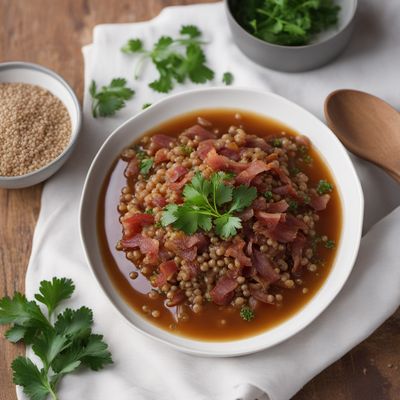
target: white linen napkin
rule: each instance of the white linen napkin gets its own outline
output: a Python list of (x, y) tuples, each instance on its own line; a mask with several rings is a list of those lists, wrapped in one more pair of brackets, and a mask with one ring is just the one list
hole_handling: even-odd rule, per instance
[[(153, 102), (162, 97), (149, 89), (147, 84), (154, 74), (146, 67), (140, 82), (133, 79), (134, 59), (118, 51), (128, 38), (141, 37), (148, 47), (163, 34), (177, 35), (181, 24), (197, 24), (205, 34), (209, 64), (216, 72), (216, 80), (210, 85), (219, 85), (223, 71), (231, 71), (235, 77), (235, 85), (263, 88), (285, 96), (322, 118), (323, 99), (331, 90), (344, 87), (351, 87), (373, 92), (399, 107), (399, 92), (392, 85), (398, 78), (395, 61), (400, 59), (398, 40), (400, 36), (400, 3), (387, 0), (380, 2), (366, 0), (361, 2), (357, 27), (351, 44), (339, 59), (319, 70), (298, 74), (287, 74), (261, 68), (244, 57), (233, 43), (226, 21), (222, 4), (199, 5), (168, 8), (152, 21), (134, 24), (104, 25), (95, 28), (93, 44), (84, 48), (85, 76), (84, 125), (76, 151), (60, 172), (47, 182), (44, 188), (40, 214), (34, 237), (32, 252), (26, 278), (26, 294), (31, 298), (42, 280), (57, 276), (71, 277), (76, 284), (76, 293), (68, 303), (72, 308), (84, 304), (94, 309), (95, 329), (104, 334), (112, 352), (115, 364), (98, 373), (87, 371), (65, 377), (60, 387), (60, 398), (64, 400), (80, 399), (91, 400), (188, 400), (287, 400), (312, 378), (368, 336), (395, 311), (400, 302), (400, 269), (398, 254), (398, 239), (400, 235), (400, 207), (391, 212), (400, 202), (400, 191), (397, 185), (379, 169), (358, 159), (354, 161), (362, 182), (366, 202), (365, 233), (355, 268), (343, 290), (325, 312), (303, 331), (280, 345), (253, 355), (227, 359), (209, 359), (183, 354), (140, 334), (126, 325), (116, 313), (95, 282), (86, 263), (79, 237), (78, 208), (84, 178), (94, 154), (111, 131), (137, 112), (145, 102)], [(127, 78), (136, 91), (135, 99), (115, 117), (95, 120), (91, 116), (88, 86), (93, 78), (100, 85), (109, 83), (110, 79), (119, 76)], [(175, 93), (195, 86), (188, 84), (176, 88)], [(18, 399), (24, 397), (18, 388)]]

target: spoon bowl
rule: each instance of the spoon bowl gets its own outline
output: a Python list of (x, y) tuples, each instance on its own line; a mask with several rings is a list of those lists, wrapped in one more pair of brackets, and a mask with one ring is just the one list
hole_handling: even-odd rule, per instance
[(361, 91), (345, 89), (332, 92), (325, 101), (325, 115), (328, 125), (347, 148), (356, 155), (373, 163), (386, 170), (394, 179), (400, 183), (400, 114), (386, 102), (375, 96)]

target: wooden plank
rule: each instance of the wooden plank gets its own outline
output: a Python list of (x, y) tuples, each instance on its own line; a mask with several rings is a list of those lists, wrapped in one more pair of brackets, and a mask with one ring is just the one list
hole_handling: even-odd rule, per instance
[[(34, 62), (49, 67), (62, 75), (72, 85), (81, 101), (83, 86), (83, 62), (80, 47), (91, 42), (92, 30), (94, 26), (100, 23), (134, 22), (148, 19), (158, 14), (163, 7), (176, 4), (186, 4), (208, 1), (184, 0), (44, 0), (0, 0), (0, 24), (2, 31), (0, 38), (0, 61), (22, 60)], [(400, 340), (400, 311), (366, 341), (352, 351), (309, 383), (294, 399), (299, 400), (345, 400), (352, 399), (373, 400), (398, 399), (400, 391), (400, 362), (399, 358)], [(23, 291), (25, 273), (31, 249), (31, 241), (40, 206), (41, 184), (32, 188), (20, 190), (0, 190), (0, 296), (10, 295), (16, 290)], [(0, 338), (0, 400), (11, 400), (16, 398), (10, 368), (11, 361), (18, 355), (23, 353), (23, 347), (12, 345)], [(4, 333), (5, 329), (1, 327), (0, 334)], [(355, 323), (359, 317), (355, 315)]]

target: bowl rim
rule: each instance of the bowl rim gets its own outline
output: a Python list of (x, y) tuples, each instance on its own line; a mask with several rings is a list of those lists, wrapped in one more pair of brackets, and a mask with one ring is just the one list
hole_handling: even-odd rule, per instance
[(347, 23), (338, 29), (333, 35), (322, 40), (317, 42), (304, 45), (295, 46), (275, 44), (261, 39), (253, 35), (241, 26), (238, 22), (233, 13), (231, 9), (230, 0), (224, 0), (225, 6), (226, 11), (235, 24), (247, 37), (252, 39), (262, 45), (266, 45), (278, 49), (285, 49), (289, 51), (300, 51), (303, 49), (314, 48), (327, 43), (333, 40), (350, 26), (353, 21), (355, 17), (358, 6), (358, 0), (351, 0), (353, 3), (353, 7), (351, 15)]
[[(78, 139), (82, 124), (82, 109), (75, 93), (69, 84), (58, 74), (52, 70), (34, 63), (22, 61), (12, 61), (8, 62), (0, 63), (0, 73), (5, 70), (12, 69), (28, 69), (41, 72), (58, 81), (64, 86), (72, 99), (77, 113), (77, 120), (75, 128), (71, 130), (71, 135), (70, 142), (58, 156), (49, 163), (38, 169), (23, 175), (11, 176), (6, 176), (0, 175), (0, 182), (18, 182), (34, 176), (44, 171), (60, 161), (75, 145)], [(62, 101), (59, 97), (53, 94), (57, 98)], [(36, 85), (44, 89), (41, 85)], [(8, 83), (6, 82), (0, 82), (1, 83)], [(69, 115), (68, 109), (67, 111)]]
[[(210, 88), (193, 89), (171, 95), (156, 102), (150, 107), (133, 116), (113, 130), (98, 151), (93, 159), (86, 176), (80, 201), (79, 220), (80, 236), (87, 263), (96, 283), (116, 311), (117, 315), (131, 328), (144, 335), (177, 350), (190, 354), (208, 357), (232, 357), (245, 355), (261, 351), (275, 346), (297, 335), (319, 317), (330, 305), (344, 287), (353, 269), (358, 253), (361, 240), (364, 209), (364, 197), (360, 181), (347, 151), (328, 126), (313, 114), (301, 106), (282, 96), (271, 92), (243, 87), (208, 87)], [(90, 193), (88, 187), (94, 170), (98, 161), (108, 144), (116, 134), (130, 124), (137, 118), (145, 113), (154, 112), (161, 105), (179, 98), (203, 92), (212, 92), (223, 91), (228, 93), (233, 91), (244, 92), (273, 97), (278, 100), (283, 101), (322, 124), (331, 133), (352, 169), (348, 172), (353, 175), (359, 208), (356, 218), (360, 222), (356, 229), (351, 255), (348, 259), (346, 273), (341, 278), (335, 289), (324, 301), (323, 305), (306, 318), (299, 322), (295, 329), (268, 343), (257, 344), (255, 338), (271, 330), (268, 329), (255, 335), (235, 340), (215, 341), (205, 341), (179, 335), (171, 335), (193, 343), (232, 344), (230, 350), (207, 350), (196, 348), (185, 343), (174, 343), (169, 340), (145, 330), (128, 319), (108, 293), (106, 288), (101, 281), (92, 262), (91, 252), (87, 245), (85, 238), (85, 218), (84, 214), (85, 204)], [(246, 350), (234, 350), (234, 344), (244, 340), (253, 342), (248, 344)], [(281, 323), (271, 329), (276, 328), (302, 312), (305, 306)], [(126, 301), (111, 281), (111, 286), (119, 298), (127, 305)], [(149, 324), (157, 330), (165, 333), (166, 330), (146, 320), (146, 324)], [(140, 315), (135, 309), (128, 305), (129, 309), (141, 319)], [(153, 125), (157, 126), (174, 117), (169, 117)], [(333, 267), (336, 265), (339, 252), (335, 256)], [(194, 111), (210, 106), (192, 108)], [(188, 113), (188, 110), (176, 115), (177, 116)], [(317, 296), (322, 287), (313, 296)], [(317, 150), (323, 155), (322, 150)], [(145, 133), (141, 131), (139, 136)], [(332, 274), (333, 268), (328, 275)]]

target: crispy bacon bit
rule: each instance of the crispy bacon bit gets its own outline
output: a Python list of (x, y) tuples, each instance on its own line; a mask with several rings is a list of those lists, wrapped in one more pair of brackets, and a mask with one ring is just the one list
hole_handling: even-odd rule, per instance
[(265, 140), (265, 139), (258, 137), (254, 135), (247, 135), (246, 140), (245, 146), (248, 147), (253, 148), (257, 148), (257, 147), (264, 151), (270, 151), (273, 149), (272, 148)]
[(193, 126), (184, 131), (181, 135), (187, 137), (192, 140), (196, 138), (200, 141), (202, 141), (208, 139), (215, 139), (216, 135), (203, 127), (197, 124)]
[(282, 214), (283, 213), (269, 213), (261, 211), (258, 211), (256, 214), (257, 219), (264, 225), (266, 226), (268, 230), (273, 231), (277, 226), (280, 221)]
[(162, 134), (158, 134), (151, 137), (151, 142), (150, 146), (149, 151), (151, 155), (154, 155), (159, 149), (164, 148), (168, 149), (171, 146), (169, 145), (175, 141), (176, 140), (172, 137), (167, 135)]
[(246, 256), (244, 252), (244, 248), (246, 244), (244, 240), (240, 237), (239, 236), (235, 236), (231, 245), (226, 249), (225, 254), (228, 257), (233, 257), (233, 258), (238, 260), (241, 266), (250, 266), (252, 265), (251, 260), (250, 258)]
[(252, 205), (252, 207), (254, 210), (255, 211), (265, 211), (267, 208), (267, 202), (265, 198), (263, 197), (259, 197), (255, 199)]
[(151, 265), (157, 262), (159, 249), (159, 241), (142, 235), (143, 234), (137, 234), (132, 237), (128, 239), (121, 240), (121, 244), (125, 249), (129, 249), (138, 248), (142, 254), (147, 256)]
[(210, 295), (213, 302), (219, 305), (227, 305), (232, 299), (234, 295), (234, 291), (238, 285), (237, 281), (227, 275), (223, 275), (218, 281), (215, 287), (210, 291)]
[(197, 263), (193, 262), (189, 262), (186, 266), (186, 269), (189, 275), (189, 279), (191, 279), (197, 277), (200, 272), (200, 269)]
[(273, 165), (275, 166), (271, 166), (271, 170), (276, 174), (277, 174), (279, 178), (282, 183), (289, 184), (291, 185), (291, 180), (290, 178), (284, 171), (280, 166), (279, 168), (279, 164), (276, 160), (276, 164)]
[(188, 261), (194, 261), (197, 255), (198, 248), (202, 249), (208, 244), (207, 240), (204, 235), (199, 233), (194, 235), (188, 236), (181, 232), (176, 235), (175, 238), (167, 240), (165, 243), (165, 247), (179, 256)]
[(168, 154), (168, 149), (164, 148), (160, 148), (155, 154), (154, 159), (154, 163), (157, 164), (164, 162), (169, 161)]
[(185, 293), (181, 290), (180, 289), (175, 292), (174, 293), (172, 299), (166, 302), (166, 305), (170, 307), (176, 306), (182, 303), (183, 303), (186, 298)]
[(203, 160), (206, 158), (208, 153), (214, 148), (215, 150), (215, 140), (213, 139), (209, 139), (200, 142), (197, 148), (197, 153), (200, 159)]
[(171, 260), (161, 263), (159, 267), (159, 274), (158, 274), (155, 282), (157, 287), (161, 288), (162, 286), (172, 279), (178, 270), (178, 268), (175, 262), (176, 261)]
[(280, 201), (273, 203), (268, 203), (266, 209), (269, 213), (281, 213), (285, 212), (289, 208), (289, 204), (285, 201), (287, 200), (280, 200)]
[(311, 198), (310, 205), (315, 209), (313, 210), (320, 211), (325, 210), (329, 201), (331, 197), (329, 194), (323, 194), (325, 195), (318, 196), (314, 196)]
[(236, 184), (250, 185), (251, 181), (255, 178), (255, 176), (263, 172), (268, 171), (271, 167), (270, 165), (260, 160), (256, 160), (256, 161), (251, 162), (248, 167), (238, 175), (235, 179)]
[(223, 147), (223, 148), (219, 150), (219, 154), (220, 154), (227, 157), (232, 160), (237, 161), (241, 160), (240, 159), (240, 153), (238, 149), (235, 150), (231, 148), (225, 147)]
[(253, 208), (249, 208), (251, 207), (247, 208), (240, 213), (238, 213), (238, 217), (244, 222), (249, 220), (254, 216), (254, 212)]
[(154, 215), (142, 213), (138, 213), (128, 218), (122, 219), (121, 221), (123, 228), (123, 234), (125, 240), (141, 232), (144, 226), (150, 225), (154, 223)]
[(291, 246), (291, 256), (293, 260), (293, 265), (292, 272), (295, 273), (299, 273), (301, 268), (301, 262), (303, 250), (306, 242), (306, 238), (303, 234), (299, 233), (294, 241)]
[(266, 254), (254, 249), (253, 251), (252, 260), (254, 266), (259, 276), (264, 280), (266, 284), (270, 284), (275, 282), (280, 279), (280, 275), (275, 271), (272, 263)]
[(250, 165), (247, 163), (241, 163), (231, 160), (225, 156), (217, 154), (215, 148), (209, 151), (204, 161), (207, 165), (211, 167), (215, 171), (231, 171), (237, 173), (244, 171)]
[(283, 186), (280, 186), (272, 189), (272, 192), (276, 194), (283, 195), (289, 195), (289, 196), (297, 198), (297, 193), (294, 189), (291, 183), (290, 183)]
[(154, 195), (151, 201), (152, 206), (154, 207), (158, 207), (162, 208), (166, 206), (167, 202), (165, 198), (166, 197), (164, 197), (160, 195)]
[(137, 158), (135, 157), (133, 157), (129, 162), (124, 172), (125, 177), (130, 178), (134, 178), (138, 176), (140, 168), (139, 167), (139, 162)]
[(193, 176), (193, 172), (191, 171), (190, 171), (178, 182), (174, 182), (169, 184), (169, 188), (172, 190), (176, 191), (180, 191), (186, 183), (190, 181), (191, 180)]
[(177, 181), (188, 172), (188, 169), (180, 165), (179, 165), (175, 167), (168, 170), (167, 170), (166, 174), (170, 182), (175, 182)]

